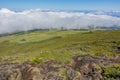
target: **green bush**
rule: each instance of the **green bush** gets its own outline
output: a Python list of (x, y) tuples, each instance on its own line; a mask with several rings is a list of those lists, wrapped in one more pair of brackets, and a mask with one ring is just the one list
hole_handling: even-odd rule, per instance
[(34, 58), (32, 61), (32, 62), (39, 63), (43, 62), (43, 59), (41, 58)]
[(21, 39), (21, 41), (26, 41), (26, 39)]
[(120, 78), (120, 65), (116, 65), (118, 64), (114, 65), (106, 66), (102, 67), (103, 71), (103, 76), (109, 78)]

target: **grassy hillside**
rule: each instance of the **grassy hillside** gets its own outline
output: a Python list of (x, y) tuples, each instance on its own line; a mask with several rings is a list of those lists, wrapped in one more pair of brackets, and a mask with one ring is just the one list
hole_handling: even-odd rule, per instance
[(116, 53), (115, 50), (116, 48), (120, 46), (120, 30), (108, 31), (96, 31), (92, 32), (82, 31), (76, 31), (70, 30), (66, 31), (56, 30), (52, 30), (48, 31), (39, 31), (31, 32), (23, 34), (16, 34), (8, 36), (0, 37), (0, 59), (5, 61), (14, 62), (22, 62), (28, 60), (33, 60), (37, 57), (42, 61), (50, 59), (54, 59), (63, 62), (69, 62), (71, 58), (72, 55), (77, 54), (83, 55), (85, 54), (89, 54), (93, 56), (100, 56), (104, 55), (111, 56), (120, 55), (120, 53)]

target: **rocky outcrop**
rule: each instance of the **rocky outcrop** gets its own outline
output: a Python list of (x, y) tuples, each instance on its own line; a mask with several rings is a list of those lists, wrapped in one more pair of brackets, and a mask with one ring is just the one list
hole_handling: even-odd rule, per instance
[(84, 56), (74, 56), (73, 58), (73, 62), (72, 60), (71, 66), (74, 70), (79, 72), (81, 75), (81, 80), (101, 80), (102, 78), (102, 74), (101, 76), (102, 71), (101, 66), (100, 68), (99, 61), (97, 60), (93, 60), (96, 59), (90, 56), (86, 55)]
[[(107, 73), (106, 75), (104, 70), (107, 68), (103, 69), (103, 66), (108, 66), (112, 64), (120, 64), (120, 57), (118, 56), (111, 58), (110, 58), (106, 56), (98, 57), (94, 57), (87, 55), (82, 56), (78, 55), (76, 55), (71, 58), (73, 59), (70, 64), (65, 64), (58, 62), (54, 60), (52, 60), (40, 63), (26, 62), (25, 62), (21, 64), (18, 63), (14, 64), (7, 63), (5, 64), (0, 64), (0, 80), (103, 80), (108, 79), (108, 74)], [(114, 73), (111, 78), (113, 80), (120, 80), (119, 71), (116, 76), (117, 76), (116, 79)], [(116, 67), (115, 69), (118, 69), (120, 67)], [(114, 70), (114, 67), (110, 69), (112, 69)], [(109, 76), (111, 76), (111, 72), (110, 74)]]
[(25, 67), (21, 69), (22, 79), (25, 80), (42, 80), (42, 78), (39, 68), (35, 67), (32, 67), (32, 66), (28, 64), (28, 65), (25, 66)]

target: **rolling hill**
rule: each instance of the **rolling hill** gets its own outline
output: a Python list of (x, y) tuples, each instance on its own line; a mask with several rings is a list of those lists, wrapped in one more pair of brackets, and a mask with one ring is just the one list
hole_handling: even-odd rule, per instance
[[(13, 58), (12, 58), (15, 63), (14, 58), (19, 57), (17, 60), (18, 61), (23, 61), (30, 60), (34, 57), (41, 57), (45, 59), (56, 59), (64, 62), (69, 61), (70, 57), (75, 54), (79, 54), (81, 55), (88, 54), (98, 56), (106, 55), (107, 56), (111, 56), (120, 55), (115, 51), (120, 45), (120, 40), (119, 33), (120, 35), (120, 30), (116, 30), (112, 31), (113, 30), (105, 31), (92, 31), (94, 32), (84, 31), (66, 30), (51, 30), (47, 31), (38, 31), (30, 32), (22, 34), (15, 34), (13, 35), (0, 37), (0, 54), (1, 58), (4, 58), (11, 59), (11, 55)], [(61, 59), (62, 58), (64, 59)]]
[(0, 80), (91, 80), (119, 80), (120, 78), (120, 38), (119, 33), (120, 35), (120, 30), (101, 30), (91, 31), (71, 30), (43, 30), (41, 31), (31, 31), (22, 33), (18, 33), (4, 36), (0, 37)]

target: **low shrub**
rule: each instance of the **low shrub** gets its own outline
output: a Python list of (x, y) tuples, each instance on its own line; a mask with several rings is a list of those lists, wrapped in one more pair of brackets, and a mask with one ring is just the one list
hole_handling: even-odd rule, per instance
[(43, 58), (37, 57), (39, 58), (34, 58), (32, 61), (32, 62), (39, 63), (43, 62)]
[(109, 78), (120, 78), (120, 65), (118, 64), (114, 65), (116, 64), (108, 66), (106, 66), (102, 67), (103, 71), (103, 76)]

